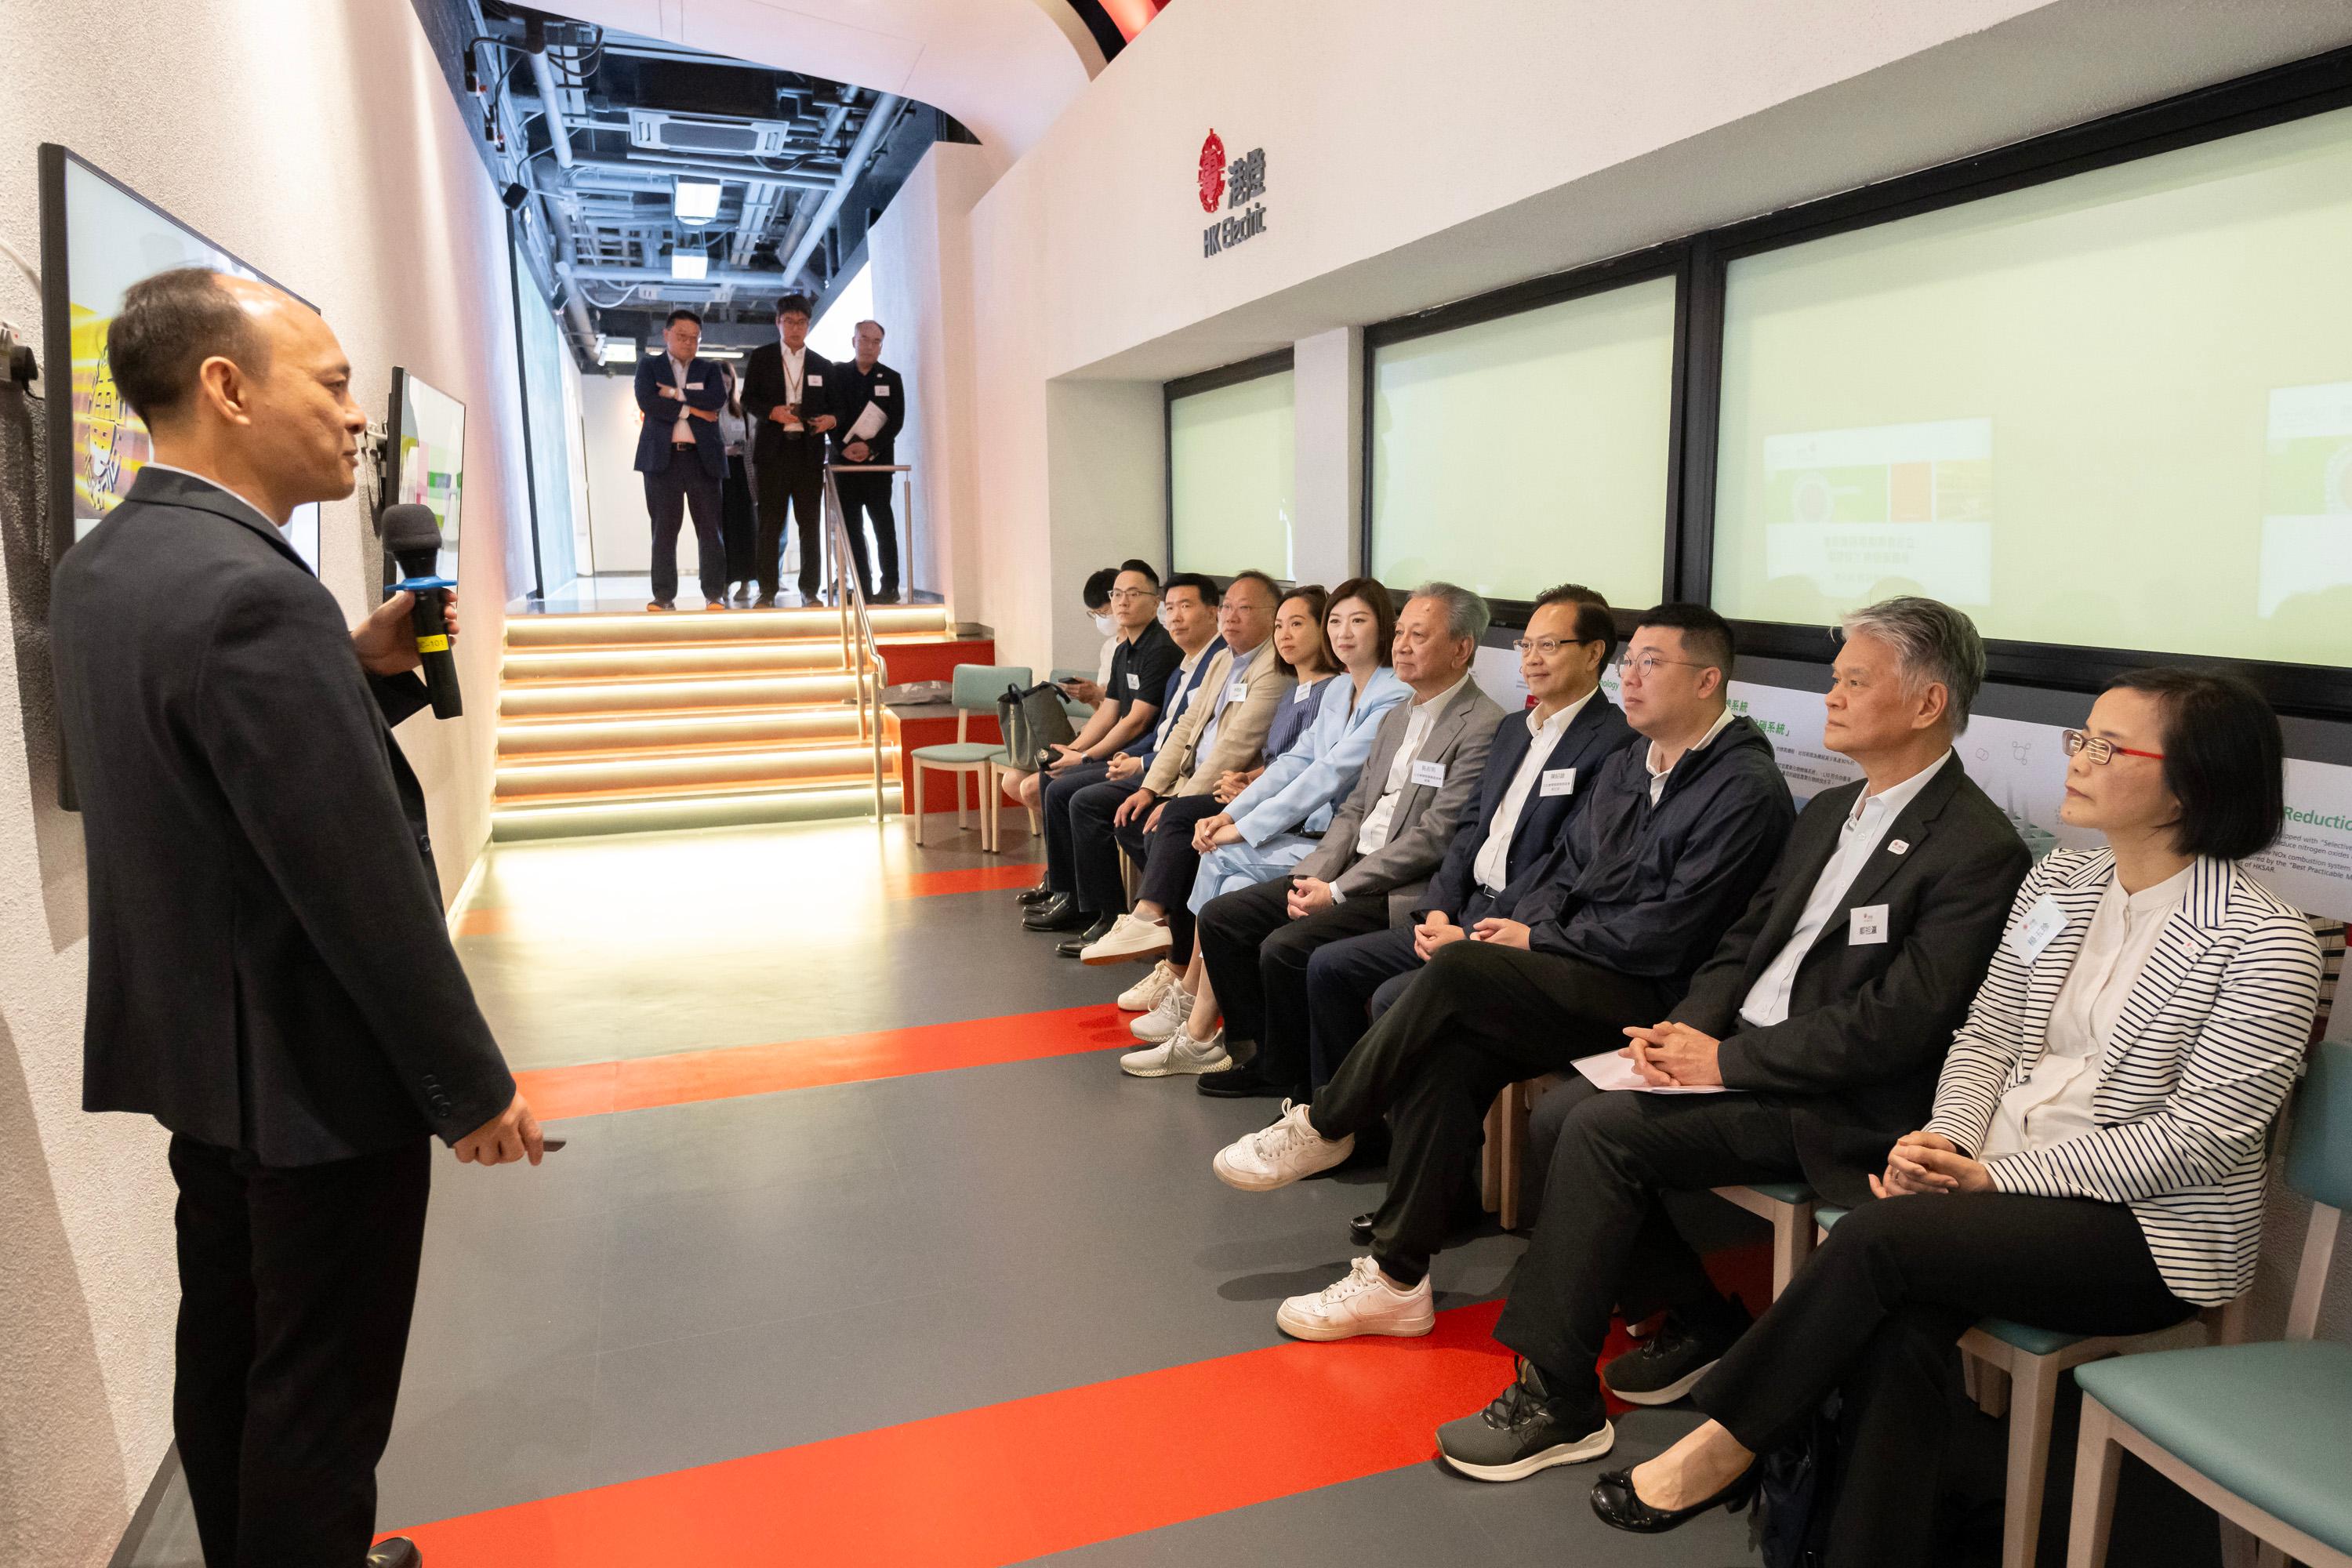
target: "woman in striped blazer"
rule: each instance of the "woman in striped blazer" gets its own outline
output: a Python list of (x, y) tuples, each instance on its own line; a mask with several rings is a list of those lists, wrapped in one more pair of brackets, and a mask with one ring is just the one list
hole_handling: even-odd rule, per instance
[(2084, 731), (2073, 731), (2063, 821), (2103, 834), (2104, 848), (2053, 854), (2025, 879), (1987, 976), (1944, 1065), (1929, 1124), (1894, 1143), (1871, 1202), (1846, 1217), (1772, 1308), (1693, 1391), (1711, 1419), (1654, 1461), (1600, 1479), (1594, 1510), (1618, 1527), (1653, 1532), (1753, 1493), (1756, 1457), (1801, 1433), (1832, 1391), (1841, 1392), (1838, 1491), (1827, 1542), (1831, 1568), (1927, 1563), (1958, 1337), (1987, 1315), (2084, 1335), (2151, 1332), (2236, 1297), (2252, 1283), (2260, 1238), (2267, 1132), (2296, 1077), (2316, 1005), (2321, 958), (2309, 924), (2239, 866), (2275, 838), (2283, 816), (2281, 739), (2276, 720), (2257, 692), (2236, 679), (2180, 668), (2126, 675), (2097, 699)]

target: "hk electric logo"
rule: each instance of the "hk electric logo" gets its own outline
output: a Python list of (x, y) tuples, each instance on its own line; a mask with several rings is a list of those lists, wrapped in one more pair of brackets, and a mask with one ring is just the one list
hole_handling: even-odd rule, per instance
[(1230, 215), (1203, 229), (1203, 257), (1212, 257), (1266, 230), (1266, 213), (1260, 198), (1265, 191), (1265, 153), (1262, 147), (1229, 161), (1221, 137), (1212, 129), (1201, 147), (1197, 167), (1198, 197), (1202, 210), (1214, 215), (1222, 205)]

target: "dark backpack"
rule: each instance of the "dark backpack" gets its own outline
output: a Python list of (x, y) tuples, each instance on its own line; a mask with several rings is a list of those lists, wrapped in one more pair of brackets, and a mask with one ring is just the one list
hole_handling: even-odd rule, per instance
[(1835, 1499), (1839, 1396), (1833, 1394), (1793, 1438), (1758, 1458), (1762, 1473), (1750, 1510), (1750, 1546), (1759, 1551), (1765, 1568), (1822, 1568)]

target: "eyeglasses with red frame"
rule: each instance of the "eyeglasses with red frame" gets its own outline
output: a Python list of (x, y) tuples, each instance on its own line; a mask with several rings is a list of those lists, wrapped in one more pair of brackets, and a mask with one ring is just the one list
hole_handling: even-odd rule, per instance
[(2086, 754), (2091, 763), (2104, 765), (2118, 754), (2163, 761), (2164, 753), (2124, 747), (2079, 729), (2068, 729), (2062, 731), (2062, 742), (2066, 755)]

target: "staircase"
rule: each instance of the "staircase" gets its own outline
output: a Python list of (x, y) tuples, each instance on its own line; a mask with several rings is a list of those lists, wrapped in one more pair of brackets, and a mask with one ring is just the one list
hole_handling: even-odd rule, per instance
[[(496, 841), (866, 816), (873, 809), (873, 739), (862, 730), (856, 672), (845, 664), (838, 611), (798, 610), (518, 616), (507, 620), (492, 834)], [(893, 643), (933, 643), (952, 631), (942, 605), (875, 606), (871, 621), (886, 661)], [(899, 809), (895, 721), (884, 721), (885, 811)]]

